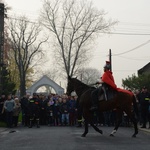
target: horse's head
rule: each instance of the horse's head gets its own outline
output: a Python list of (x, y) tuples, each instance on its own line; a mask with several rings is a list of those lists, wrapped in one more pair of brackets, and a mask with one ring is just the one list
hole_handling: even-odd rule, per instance
[(67, 90), (66, 94), (70, 96), (71, 94), (74, 90), (73, 84), (72, 83), (72, 79), (69, 75), (68, 77)]
[(66, 91), (67, 95), (71, 95), (71, 93), (75, 90), (74, 87), (74, 78), (72, 78), (69, 76), (68, 75), (68, 80), (67, 89), (67, 93)]
[(68, 80), (67, 91), (67, 95), (71, 95), (71, 94), (74, 90), (78, 96), (84, 91), (88, 89), (89, 87), (89, 86), (83, 83), (79, 80), (76, 78), (72, 78), (69, 76), (68, 75)]

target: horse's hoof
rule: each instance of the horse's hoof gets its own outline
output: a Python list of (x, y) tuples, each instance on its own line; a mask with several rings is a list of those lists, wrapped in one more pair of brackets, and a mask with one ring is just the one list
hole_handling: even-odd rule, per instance
[(101, 134), (103, 134), (103, 131), (101, 130), (98, 132)]
[(83, 134), (82, 133), (81, 137), (85, 137), (87, 135)]
[(114, 135), (112, 134), (109, 135), (112, 137), (114, 137)]
[(136, 135), (134, 134), (131, 136), (134, 138), (136, 138)]

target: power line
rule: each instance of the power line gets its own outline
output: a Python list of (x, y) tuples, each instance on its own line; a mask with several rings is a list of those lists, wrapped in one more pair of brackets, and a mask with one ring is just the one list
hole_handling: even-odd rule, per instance
[[(105, 32), (103, 33), (112, 34), (125, 35), (148, 35), (149, 37), (150, 33), (147, 34), (143, 33), (129, 33), (117, 32)], [(102, 33), (102, 32), (101, 31), (101, 33)]]
[(38, 22), (31, 21), (19, 18), (12, 17), (8, 17), (6, 18), (15, 20), (29, 22), (27, 23), (39, 24)]
[(149, 60), (150, 56), (147, 58), (133, 58), (129, 57), (117, 56), (125, 59), (134, 60), (142, 61)]
[(132, 49), (121, 53), (115, 54), (113, 54), (113, 56), (117, 56), (125, 54), (135, 50), (148, 44), (149, 42), (150, 44), (150, 40), (148, 40), (148, 41)]
[(139, 23), (127, 22), (120, 22), (118, 23), (130, 26), (145, 26), (149, 27), (150, 25), (150, 24), (143, 23)]
[[(105, 34), (103, 33), (108, 34), (122, 35), (143, 35), (141, 36), (145, 35), (143, 36), (149, 36), (150, 34), (150, 33), (137, 33), (123, 32), (102, 32), (100, 31), (99, 33)], [(15, 17), (8, 17), (8, 18), (16, 20), (18, 20), (22, 21), (23, 20)], [(27, 21), (26, 19), (26, 22), (37, 24), (39, 24), (37, 20), (37, 22), (35, 21)], [(69, 30), (73, 28), (66, 27), (66, 29), (70, 29)], [(58, 27), (56, 28), (64, 28), (62, 27), (56, 26)], [(89, 32), (91, 32), (90, 30)], [(36, 19), (35, 18), (35, 20), (36, 20)]]

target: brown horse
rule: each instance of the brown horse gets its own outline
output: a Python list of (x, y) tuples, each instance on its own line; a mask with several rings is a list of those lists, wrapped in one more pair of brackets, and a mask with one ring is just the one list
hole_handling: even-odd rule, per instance
[[(107, 101), (105, 100), (100, 101), (98, 105), (98, 111), (102, 112), (111, 110), (116, 109), (116, 122), (114, 130), (111, 132), (110, 136), (114, 136), (114, 134), (118, 129), (122, 120), (122, 116), (123, 112), (125, 112), (131, 120), (133, 122), (134, 128), (134, 134), (131, 136), (135, 138), (138, 133), (137, 122), (135, 115), (135, 111), (138, 115), (137, 109), (138, 110), (137, 108), (135, 96), (132, 96), (126, 93), (122, 92), (117, 92), (113, 98)], [(82, 110), (83, 117), (85, 121), (85, 130), (83, 134), (82, 133), (82, 137), (85, 137), (88, 132), (88, 124), (89, 124), (98, 132), (102, 134), (103, 133), (102, 130), (101, 130), (95, 126), (92, 120), (93, 120), (93, 113), (89, 110), (91, 106), (91, 93), (94, 89), (94, 88), (87, 85), (75, 78), (68, 77), (68, 81), (67, 94), (70, 95), (71, 93), (71, 92), (75, 91), (78, 97), (80, 107)], [(134, 112), (133, 110), (134, 107)]]

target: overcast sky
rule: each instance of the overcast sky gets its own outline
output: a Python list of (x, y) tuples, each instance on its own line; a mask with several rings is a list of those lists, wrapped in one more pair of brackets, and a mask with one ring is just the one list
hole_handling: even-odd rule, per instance
[[(107, 17), (120, 22), (115, 26), (115, 30), (113, 30), (111, 34), (104, 35), (97, 39), (97, 44), (93, 47), (94, 55), (89, 66), (97, 69), (103, 71), (103, 67), (105, 62), (108, 58), (109, 49), (113, 50), (112, 51), (112, 67), (115, 80), (118, 87), (121, 87), (121, 81), (127, 77), (133, 74), (137, 75), (137, 71), (150, 62), (150, 7), (149, 9), (150, 4), (150, 0), (92, 0), (93, 4), (99, 9), (103, 9), (107, 13)], [(13, 8), (9, 13), (21, 14), (25, 14), (31, 19), (36, 19), (39, 11), (42, 6), (42, 0), (5, 0), (6, 4)]]

